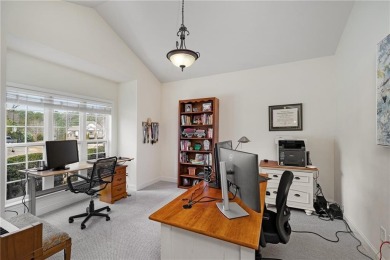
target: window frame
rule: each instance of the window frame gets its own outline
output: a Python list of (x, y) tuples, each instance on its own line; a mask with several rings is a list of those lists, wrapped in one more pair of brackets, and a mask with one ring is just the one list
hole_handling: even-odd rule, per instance
[[(104, 128), (105, 134), (103, 139), (88, 140), (86, 137), (86, 123), (87, 113), (95, 113), (95, 119), (97, 114), (95, 111), (77, 111), (79, 114), (79, 139), (76, 139), (79, 147), (79, 161), (86, 161), (88, 154), (88, 142), (104, 142), (106, 157), (109, 153), (111, 144), (112, 112), (112, 101), (102, 100), (98, 100), (91, 97), (83, 97), (66, 93), (57, 92), (53, 93), (49, 90), (15, 83), (7, 83), (7, 88), (6, 92), (8, 93), (9, 88), (20, 88), (22, 93), (24, 89), (27, 92), (35, 92), (38, 94), (48, 94), (59, 95), (75, 102), (80, 99), (80, 102), (91, 102), (92, 106), (96, 102), (107, 104), (110, 109), (110, 113), (101, 113), (100, 115), (104, 116), (105, 120)], [(10, 147), (25, 147), (25, 151), (26, 159), (24, 163), (26, 169), (29, 165), (28, 152), (29, 147), (38, 146), (43, 146), (42, 160), (46, 161), (46, 155), (45, 142), (49, 140), (54, 140), (54, 114), (55, 108), (42, 106), (44, 115), (43, 124), (43, 141), (33, 142), (27, 142), (27, 119), (28, 107), (35, 107), (32, 105), (26, 105), (25, 112), (25, 125), (17, 127), (24, 127), (25, 133), (24, 143), (6, 143), (7, 152)], [(5, 165), (6, 169), (5, 174), (4, 193), (6, 205), (20, 203), (23, 197), (22, 195), (11, 199), (7, 199), (7, 190), (8, 184), (27, 181), (26, 175), (23, 179), (19, 180), (8, 181), (7, 175), (8, 173), (8, 152), (5, 153)], [(47, 178), (42, 178), (42, 191), (54, 188), (53, 190), (57, 190), (62, 185), (54, 186), (54, 178), (49, 177)], [(28, 197), (28, 185), (25, 185), (26, 197)], [(72, 108), (64, 108), (64, 111), (72, 111)], [(9, 126), (6, 122), (5, 126), (6, 132)], [(6, 100), (6, 104), (14, 104)], [(66, 133), (65, 140), (68, 140)], [(65, 128), (69, 128), (67, 124)], [(9, 111), (6, 108), (6, 113)]]

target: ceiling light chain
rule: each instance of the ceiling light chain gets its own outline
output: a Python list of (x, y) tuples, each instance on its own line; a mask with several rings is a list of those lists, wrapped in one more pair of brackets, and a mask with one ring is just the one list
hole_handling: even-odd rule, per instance
[(184, 0), (182, 0), (182, 22), (178, 32), (177, 31), (177, 35), (180, 39), (180, 47), (178, 41), (176, 41), (176, 49), (169, 52), (168, 51), (167, 57), (175, 66), (179, 67), (183, 70), (185, 67), (189, 67), (190, 66), (200, 57), (200, 53), (199, 52), (195, 52), (186, 48), (185, 40), (186, 32), (188, 37), (189, 33), (190, 34), (184, 24)]

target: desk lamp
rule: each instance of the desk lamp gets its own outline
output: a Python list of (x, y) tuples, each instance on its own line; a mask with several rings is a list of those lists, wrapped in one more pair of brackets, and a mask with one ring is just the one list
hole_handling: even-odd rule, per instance
[(242, 136), (238, 141), (238, 143), (235, 149), (236, 151), (238, 147), (241, 143), (247, 143), (251, 141), (245, 136)]

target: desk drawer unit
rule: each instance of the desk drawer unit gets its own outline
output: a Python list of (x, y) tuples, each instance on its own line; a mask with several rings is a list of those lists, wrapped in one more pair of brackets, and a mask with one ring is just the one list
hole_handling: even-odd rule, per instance
[(261, 172), (268, 174), (268, 177), (273, 178), (268, 181), (266, 197), (266, 203), (268, 204), (275, 205), (276, 197), (279, 184), (282, 175), (285, 170), (288, 170), (294, 173), (294, 178), (292, 184), (290, 188), (289, 195), (287, 200), (287, 204), (289, 207), (301, 209), (305, 210), (306, 214), (310, 215), (314, 210), (313, 205), (315, 185), (314, 177), (315, 177), (317, 173), (317, 169), (307, 170), (309, 168), (303, 168), (306, 170), (300, 170), (296, 167), (290, 168), (287, 166), (278, 166), (278, 168), (270, 168), (261, 166)]
[(126, 165), (121, 165), (123, 166), (118, 166), (117, 165), (116, 170), (112, 183), (108, 184), (106, 188), (100, 192), (100, 201), (101, 201), (112, 204), (116, 201), (127, 197), (126, 186)]

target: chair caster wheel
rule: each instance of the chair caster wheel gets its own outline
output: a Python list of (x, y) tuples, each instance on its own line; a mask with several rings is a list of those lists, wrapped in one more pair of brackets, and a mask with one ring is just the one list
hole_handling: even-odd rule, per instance
[(73, 223), (74, 221), (74, 219), (73, 218), (69, 218), (69, 223)]
[(106, 217), (106, 221), (109, 221), (110, 219), (110, 217)]
[(81, 224), (81, 229), (85, 229), (86, 228), (85, 224)]
[(112, 211), (111, 210), (108, 206), (107, 211), (108, 212)]

